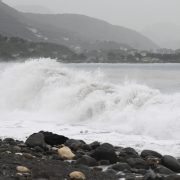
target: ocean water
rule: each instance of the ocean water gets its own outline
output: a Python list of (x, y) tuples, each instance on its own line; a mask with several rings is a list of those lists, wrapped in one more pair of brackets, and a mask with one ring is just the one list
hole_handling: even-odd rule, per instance
[(101, 142), (109, 142), (115, 145), (127, 147), (133, 147), (140, 151), (143, 149), (151, 149), (156, 150), (164, 154), (171, 154), (180, 157), (180, 65), (178, 64), (81, 64), (62, 64), (50, 59), (32, 59), (25, 62), (9, 63), (0, 63), (0, 137), (13, 137), (24, 140), (29, 134), (42, 130), (46, 130), (65, 135), (72, 138), (82, 139), (88, 142), (97, 140)]

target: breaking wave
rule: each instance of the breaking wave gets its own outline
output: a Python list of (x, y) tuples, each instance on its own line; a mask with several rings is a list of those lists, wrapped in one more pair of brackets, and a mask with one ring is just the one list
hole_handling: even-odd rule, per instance
[[(16, 63), (5, 67), (0, 73), (0, 113), (2, 118), (7, 113), (14, 113), (21, 112), (21, 116), (24, 112), (24, 118), (33, 113), (36, 121), (40, 117), (45, 121), (50, 119), (51, 123), (76, 124), (88, 124), (100, 129), (105, 129), (109, 131), (123, 134), (148, 136), (163, 139), (178, 139), (180, 135), (179, 126), (180, 128), (180, 94), (178, 93), (169, 95), (161, 93), (160, 91), (140, 84), (124, 82), (123, 84), (116, 84), (106, 81), (106, 77), (99, 71), (89, 72), (70, 68), (69, 67), (51, 59), (28, 60), (24, 63)], [(16, 117), (12, 117), (12, 114), (11, 115), (12, 121), (16, 121)]]

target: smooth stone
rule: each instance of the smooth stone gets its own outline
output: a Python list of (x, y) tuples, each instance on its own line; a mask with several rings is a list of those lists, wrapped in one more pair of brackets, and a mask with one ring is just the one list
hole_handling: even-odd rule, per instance
[(112, 169), (109, 168), (104, 171), (104, 172), (109, 174), (113, 174), (113, 175), (117, 174), (117, 171), (116, 171)]
[(34, 157), (32, 154), (28, 153), (23, 153), (23, 156), (27, 159), (33, 159)]
[(102, 160), (109, 160), (112, 164), (117, 162), (117, 158), (118, 159), (113, 146), (111, 144), (105, 143), (101, 145), (94, 150), (92, 151), (91, 156), (97, 160), (99, 161)]
[(169, 174), (173, 174), (175, 173), (171, 170), (165, 167), (165, 166), (160, 165), (155, 169), (154, 170), (155, 172), (160, 174), (171, 175)]
[(29, 173), (30, 171), (27, 167), (23, 166), (17, 166), (16, 169), (19, 173)]
[(64, 144), (64, 145), (69, 147), (71, 149), (75, 151), (76, 151), (80, 148), (86, 143), (80, 140), (70, 139), (68, 139)]
[(44, 149), (39, 146), (35, 146), (34, 149), (36, 152), (40, 152), (40, 153), (44, 152)]
[(129, 164), (125, 163), (118, 163), (113, 165), (109, 168), (113, 168), (111, 169), (118, 171), (122, 171), (126, 170), (130, 171), (131, 167), (130, 168)]
[(13, 149), (14, 151), (19, 152), (21, 151), (21, 147), (17, 146), (14, 146)]
[(176, 160), (178, 159), (176, 159), (172, 156), (166, 155), (164, 156), (163, 156), (162, 160), (162, 164), (168, 168), (175, 172), (179, 172), (180, 174), (180, 163)]
[(85, 180), (86, 178), (84, 174), (82, 172), (78, 171), (73, 171), (75, 172), (71, 172), (69, 175), (70, 179), (73, 180)]
[(26, 145), (30, 147), (34, 147), (38, 146), (44, 148), (46, 148), (46, 144), (44, 139), (44, 135), (41, 133), (35, 133), (31, 135), (27, 138), (27, 139), (25, 143)]
[(62, 135), (55, 134), (51, 132), (47, 132), (41, 131), (39, 132), (42, 133), (44, 136), (45, 143), (52, 146), (56, 145), (60, 145), (65, 143), (68, 139), (68, 138)]
[(146, 157), (151, 156), (156, 157), (161, 159), (162, 157), (163, 156), (159, 153), (155, 151), (149, 150), (143, 150), (141, 153), (141, 157), (144, 158), (148, 158)]
[(58, 148), (58, 153), (61, 158), (65, 160), (72, 160), (75, 156), (74, 152), (73, 154), (70, 148), (66, 146), (63, 147), (59, 149)]
[(87, 154), (83, 151), (81, 150), (80, 150), (76, 151), (76, 152), (74, 160), (75, 158), (76, 160), (80, 158), (85, 155)]
[(84, 150), (87, 151), (91, 151), (92, 150), (91, 146), (87, 144), (84, 144), (80, 147)]
[(110, 164), (109, 160), (101, 160), (100, 162), (99, 160), (99, 165), (110, 165)]
[(89, 166), (97, 166), (98, 164), (96, 160), (96, 159), (93, 158), (89, 156), (85, 155), (83, 156), (77, 160), (76, 160), (75, 164), (81, 164)]
[(10, 138), (5, 138), (3, 141), (4, 144), (15, 145), (16, 145), (16, 143), (14, 139)]
[(126, 147), (128, 148), (124, 148), (123, 147), (122, 152), (126, 153), (129, 157), (135, 157), (133, 158), (139, 157), (138, 153), (135, 151), (136, 150), (130, 147)]
[(89, 144), (92, 149), (95, 149), (100, 146), (100, 142), (96, 141), (92, 142), (91, 144)]
[(118, 155), (118, 159), (120, 159), (117, 161), (121, 162), (125, 162), (128, 160), (126, 159), (133, 158), (139, 158), (140, 157), (138, 153), (132, 148), (128, 147), (129, 148), (120, 148), (118, 152), (117, 151)]
[(127, 158), (127, 162), (132, 168), (143, 169), (147, 169), (148, 167), (146, 163), (143, 159), (139, 158), (129, 158), (128, 160)]

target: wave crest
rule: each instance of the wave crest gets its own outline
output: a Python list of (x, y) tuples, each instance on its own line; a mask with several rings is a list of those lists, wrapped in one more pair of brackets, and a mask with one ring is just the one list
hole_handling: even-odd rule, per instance
[(22, 111), (33, 113), (41, 113), (44, 119), (46, 119), (45, 114), (50, 114), (53, 122), (60, 123), (82, 123), (116, 132), (120, 133), (142, 135), (160, 138), (173, 138), (178, 139), (180, 134), (179, 130), (180, 124), (180, 94), (171, 94), (173, 95), (162, 94), (159, 90), (153, 89), (147, 86), (139, 84), (126, 82), (123, 84), (117, 84), (109, 83), (100, 71), (89, 72), (74, 70), (51, 59), (41, 59), (39, 60), (30, 60), (24, 63), (16, 63), (5, 68), (0, 72), (0, 111)]

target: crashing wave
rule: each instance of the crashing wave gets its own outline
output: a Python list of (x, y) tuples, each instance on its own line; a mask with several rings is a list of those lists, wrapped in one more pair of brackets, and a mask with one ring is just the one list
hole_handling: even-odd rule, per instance
[(180, 124), (180, 94), (177, 93), (169, 95), (161, 93), (159, 90), (153, 89), (145, 85), (133, 83), (116, 84), (108, 82), (99, 71), (88, 72), (75, 70), (51, 59), (28, 60), (24, 63), (16, 63), (1, 70), (0, 75), (0, 113), (11, 112), (24, 112), (28, 114), (34, 113), (41, 114), (45, 122), (48, 114), (50, 116), (53, 123), (75, 123), (87, 124), (113, 132), (125, 134), (148, 136), (163, 139), (178, 139), (180, 134), (179, 130)]

